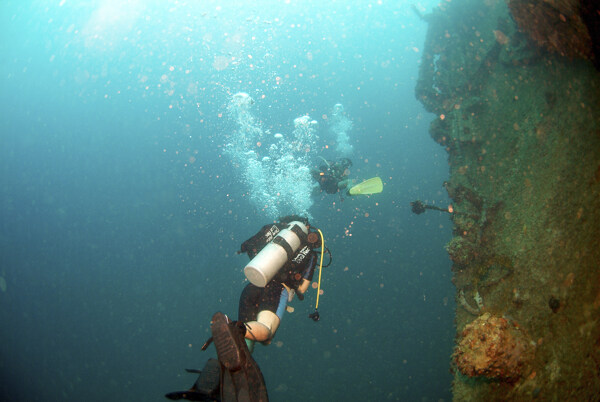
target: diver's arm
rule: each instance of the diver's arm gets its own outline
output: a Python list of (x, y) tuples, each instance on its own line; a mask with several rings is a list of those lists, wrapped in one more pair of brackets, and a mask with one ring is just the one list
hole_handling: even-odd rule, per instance
[(342, 190), (348, 187), (353, 181), (353, 180), (349, 178), (347, 179), (346, 179), (339, 181), (337, 185), (338, 187), (338, 189)]
[(303, 278), (301, 283), (297, 289), (297, 294), (303, 295), (308, 289), (309, 286), (311, 282), (310, 280)]
[(305, 291), (306, 292), (310, 284), (317, 264), (317, 260), (316, 256), (313, 251), (313, 253), (303, 273), (301, 283), (296, 290), (296, 294), (300, 300), (303, 300)]

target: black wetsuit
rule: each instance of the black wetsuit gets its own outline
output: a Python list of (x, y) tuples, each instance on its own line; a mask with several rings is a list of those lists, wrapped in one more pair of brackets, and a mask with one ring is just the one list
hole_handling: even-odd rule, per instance
[(311, 173), (313, 177), (318, 183), (322, 191), (324, 191), (329, 194), (336, 194), (340, 189), (340, 184), (348, 177), (348, 170), (352, 163), (348, 158), (342, 158), (344, 159), (334, 162), (329, 162), (326, 164), (319, 166), (319, 169), (313, 169)]
[(334, 194), (338, 192), (339, 191), (338, 184), (338, 179), (329, 174), (325, 174), (323, 175), (318, 177), (317, 180), (322, 191), (324, 191), (329, 194)]
[[(286, 306), (288, 293), (283, 283), (291, 289), (297, 290), (303, 279), (312, 280), (317, 259), (314, 249), (320, 246), (320, 242), (314, 243), (309, 247), (306, 236), (302, 232), (300, 246), (291, 259), (281, 268), (276, 276), (263, 289), (250, 284), (244, 289), (240, 298), (239, 321), (233, 322), (220, 312), (214, 314), (211, 323), (212, 338), (202, 347), (203, 351), (213, 340), (217, 350), (218, 360), (209, 359), (203, 370), (187, 370), (200, 375), (190, 390), (167, 393), (166, 397), (173, 400), (217, 401), (230, 402), (238, 401), (259, 402), (268, 402), (268, 396), (265, 382), (259, 367), (253, 359), (245, 341), (244, 334), (246, 330), (243, 323), (255, 320), (260, 311), (269, 310), (281, 317)], [(284, 228), (298, 217), (292, 217), (278, 224), (266, 225), (255, 235), (242, 244), (240, 252), (246, 252), (251, 259)], [(304, 298), (299, 293), (298, 298)]]
[[(289, 294), (283, 284), (296, 291), (305, 278), (311, 282), (317, 261), (316, 254), (308, 245), (303, 242), (291, 260), (286, 263), (275, 276), (264, 288), (258, 287), (250, 283), (245, 287), (240, 297), (238, 320), (244, 322), (256, 320), (258, 313), (265, 310), (273, 312), (281, 319), (287, 303)], [(260, 231), (242, 244), (240, 252), (246, 252), (250, 259), (254, 258), (276, 235), (282, 229), (289, 225), (278, 223), (263, 226)], [(298, 293), (299, 299), (303, 296)]]

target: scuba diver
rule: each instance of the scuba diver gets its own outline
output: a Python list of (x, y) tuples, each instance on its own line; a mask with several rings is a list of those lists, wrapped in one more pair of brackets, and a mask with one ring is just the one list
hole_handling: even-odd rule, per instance
[[(314, 180), (319, 184), (320, 190), (330, 194), (334, 194), (344, 190), (347, 196), (364, 195), (369, 195), (382, 192), (383, 188), (383, 183), (379, 177), (374, 177), (354, 185), (354, 180), (349, 178), (349, 169), (352, 165), (351, 159), (346, 158), (342, 158), (336, 161), (328, 161), (321, 157), (324, 163), (317, 169), (311, 169), (311, 174)], [(342, 202), (343, 198), (340, 192)]]
[(344, 158), (334, 161), (329, 161), (321, 157), (324, 163), (325, 164), (320, 165), (318, 169), (311, 169), (311, 174), (314, 180), (318, 183), (321, 190), (329, 194), (334, 194), (345, 189), (352, 183), (352, 179), (349, 178), (349, 169), (352, 165), (351, 159)]
[[(244, 267), (244, 272), (250, 283), (242, 291), (239, 302), (238, 321), (232, 321), (225, 314), (218, 312), (213, 315), (211, 323), (212, 336), (201, 348), (205, 351), (211, 342), (215, 344), (218, 360), (209, 359), (203, 370), (186, 370), (200, 375), (190, 390), (168, 393), (167, 398), (175, 400), (183, 399), (201, 401), (268, 401), (268, 395), (263, 377), (259, 367), (252, 357), (255, 341), (266, 345), (270, 344), (278, 328), (288, 303), (296, 295), (301, 301), (312, 280), (319, 254), (322, 268), (322, 255), (325, 251), (331, 256), (328, 249), (323, 248), (324, 242), (321, 231), (311, 227), (307, 219), (295, 215), (291, 215), (280, 219), (278, 223), (264, 225), (258, 233), (242, 243), (239, 253), (247, 253), (251, 261)], [(308, 316), (316, 322), (319, 318), (316, 307), (315, 312)]]

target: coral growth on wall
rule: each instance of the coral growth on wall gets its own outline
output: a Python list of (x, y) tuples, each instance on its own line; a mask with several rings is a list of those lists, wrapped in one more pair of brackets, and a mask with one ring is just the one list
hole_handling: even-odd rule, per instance
[(596, 43), (585, 2), (517, 1), (485, 0), (452, 0), (422, 18), (430, 23), (415, 93), (426, 109), (436, 115), (430, 126), (431, 137), (448, 151), (450, 178), (444, 185), (453, 202), (454, 235), (446, 247), (453, 264), (453, 281), (457, 289), (457, 345), (451, 362), (456, 375), (452, 388), (457, 400), (596, 400), (600, 382), (600, 246), (600, 73), (594, 68)]

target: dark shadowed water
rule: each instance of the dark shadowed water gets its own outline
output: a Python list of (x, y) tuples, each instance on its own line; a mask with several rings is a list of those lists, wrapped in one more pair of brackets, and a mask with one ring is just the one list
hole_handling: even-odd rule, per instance
[[(331, 153), (326, 121), (333, 105), (341, 102), (354, 127), (348, 134), (354, 148), (352, 176), (363, 179), (378, 175), (384, 180), (384, 192), (370, 197), (317, 196), (310, 210), (313, 224), (322, 229), (334, 263), (324, 271), (318, 324), (306, 318), (314, 309), (315, 291), (303, 302), (294, 301), (295, 312), (286, 315), (272, 345), (255, 350), (273, 401), (380, 400), (429, 401), (450, 400), (449, 358), (453, 341), (454, 302), (449, 260), (443, 247), (452, 234), (448, 216), (432, 211), (416, 217), (408, 204), (417, 198), (443, 207), (449, 203), (442, 185), (448, 171), (445, 153), (428, 135), (429, 116), (413, 96), (426, 26), (404, 1), (259, 1), (254, 5), (230, 1), (4, 1), (0, 5), (0, 206), (0, 399), (9, 401), (102, 401), (163, 400), (164, 393), (189, 387), (195, 379), (183, 369), (202, 366), (215, 350), (199, 351), (208, 336), (211, 313), (220, 310), (235, 317), (247, 257), (235, 254), (242, 242), (270, 220), (248, 200), (249, 184), (222, 150), (235, 126), (226, 111), (232, 95), (243, 90), (255, 99), (253, 111), (266, 131), (291, 133), (294, 118), (307, 114), (318, 121), (319, 151)], [(436, 2), (416, 4), (425, 13)]]

